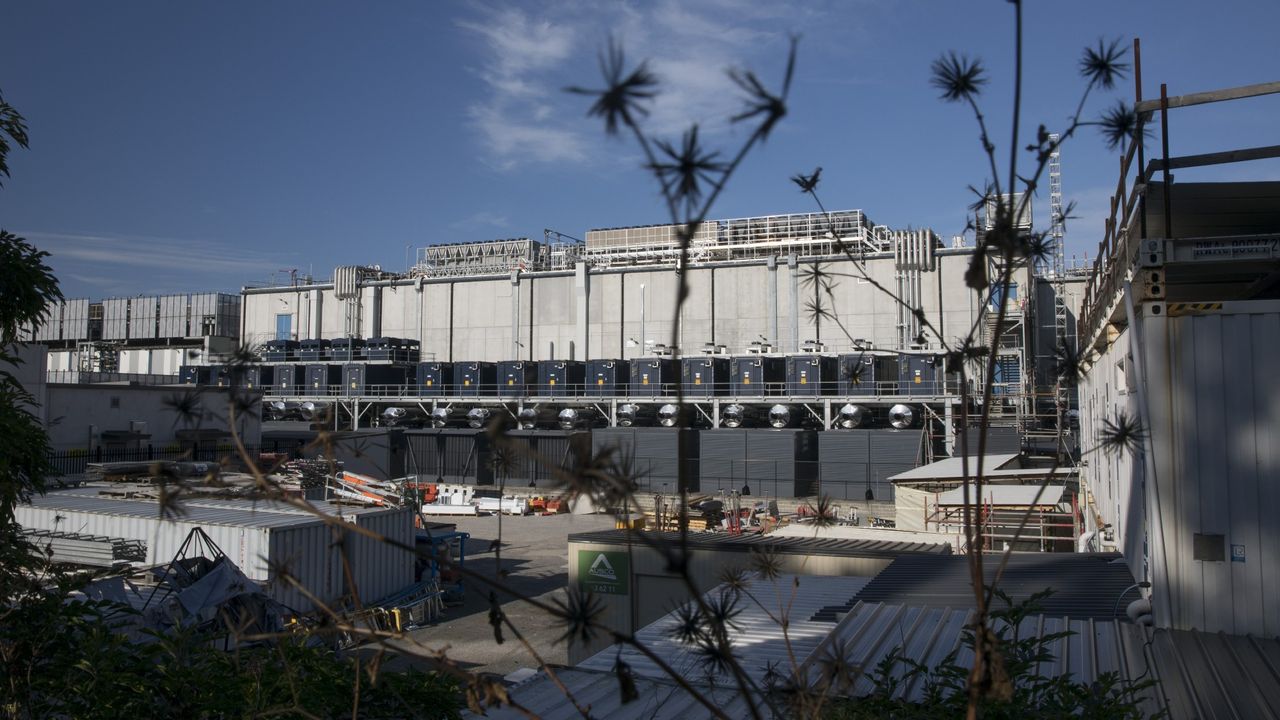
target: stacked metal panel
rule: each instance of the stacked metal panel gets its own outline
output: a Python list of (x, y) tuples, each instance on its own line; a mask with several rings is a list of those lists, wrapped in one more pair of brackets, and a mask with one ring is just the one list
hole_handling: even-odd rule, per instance
[(129, 339), (152, 339), (157, 337), (158, 298), (151, 296), (134, 298), (130, 299), (130, 314)]
[(924, 434), (922, 430), (879, 429), (834, 430), (818, 434), (820, 492), (835, 499), (865, 500), (867, 491), (871, 491), (874, 501), (890, 501), (894, 499), (894, 488), (887, 478), (920, 465)]
[(699, 477), (700, 492), (713, 494), (720, 490), (740, 490), (747, 480), (746, 459), (746, 448), (747, 436), (742, 429), (718, 429), (700, 433)]
[(89, 340), (89, 300), (82, 298), (63, 301), (62, 324), (62, 335), (61, 339), (71, 341)]
[(129, 298), (114, 298), (103, 301), (104, 317), (102, 340), (124, 340), (129, 337), (128, 330)]
[(163, 296), (159, 297), (159, 307), (158, 330), (159, 337), (172, 338), (188, 336), (189, 318), (189, 296), (184, 294)]
[(556, 470), (568, 470), (573, 467), (578, 455), (590, 452), (593, 446), (593, 433), (574, 431), (548, 430), (516, 431), (508, 432), (508, 437), (516, 447), (504, 453), (503, 462), (510, 462), (512, 467), (508, 474), (507, 484), (521, 484), (543, 488), (552, 488), (562, 485), (556, 475)]
[(495, 481), (491, 444), (487, 433), (482, 430), (458, 428), (428, 428), (406, 432), (407, 454), (405, 461), (405, 473), (419, 476), (422, 482), (456, 483), (474, 485), (491, 485)]
[(64, 302), (56, 301), (48, 304), (44, 321), (34, 332), (35, 340), (40, 341), (62, 340), (62, 322), (64, 311)]

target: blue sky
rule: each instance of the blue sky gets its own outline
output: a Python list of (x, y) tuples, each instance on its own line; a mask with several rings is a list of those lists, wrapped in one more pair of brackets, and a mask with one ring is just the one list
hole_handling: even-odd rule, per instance
[[(789, 32), (802, 36), (790, 114), (736, 177), (711, 216), (727, 218), (814, 210), (787, 177), (824, 166), (821, 196), (829, 209), (861, 208), (878, 224), (932, 228), (945, 237), (962, 231), (971, 186), (984, 182), (974, 120), (961, 106), (942, 103), (929, 83), (929, 63), (949, 49), (981, 57), (991, 73), (983, 102), (999, 145), (1007, 145), (1012, 77), (1012, 8), (1000, 0), (932, 2), (686, 0), (682, 2), (77, 2), (9, 3), (0, 14), (0, 91), (29, 121), (32, 149), (11, 155), (12, 177), (0, 192), (0, 224), (50, 251), (66, 295), (100, 297), (191, 289), (236, 289), (292, 267), (326, 278), (335, 265), (357, 263), (402, 269), (408, 246), (541, 235), (545, 227), (581, 238), (587, 229), (666, 222), (663, 206), (633, 144), (605, 136), (599, 123), (584, 116), (590, 99), (564, 94), (565, 85), (600, 86), (595, 56), (611, 32), (635, 61), (647, 57), (664, 84), (647, 120), (651, 131), (673, 140), (694, 120), (717, 148), (735, 148), (745, 130), (727, 123), (742, 101), (724, 74), (729, 66), (751, 68), (776, 87), (781, 78)], [(1144, 95), (1157, 95), (1162, 81), (1176, 94), (1280, 79), (1274, 32), (1280, 25), (1280, 2), (1259, 2), (1028, 1), (1023, 138), (1039, 124), (1063, 125), (1084, 88), (1076, 69), (1081, 49), (1101, 38), (1143, 39)], [(1274, 97), (1186, 111), (1173, 116), (1173, 155), (1275, 143), (1280, 104)], [(1088, 128), (1063, 151), (1063, 185), (1081, 217), (1068, 225), (1068, 253), (1082, 255), (1096, 247), (1119, 158)], [(1235, 178), (1280, 179), (1280, 164), (1263, 162), (1235, 168)], [(1093, 97), (1085, 114), (1095, 116), (1118, 98), (1133, 99), (1131, 79), (1121, 89)], [(1036, 211), (1042, 223), (1049, 203), (1042, 196)], [(1203, 170), (1180, 179), (1215, 179)]]

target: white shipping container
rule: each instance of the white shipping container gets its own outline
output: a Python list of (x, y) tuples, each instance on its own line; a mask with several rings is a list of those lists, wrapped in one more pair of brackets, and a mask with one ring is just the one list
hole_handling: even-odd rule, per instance
[[(328, 604), (337, 603), (346, 593), (339, 543), (335, 542), (335, 529), (323, 519), (291, 507), (245, 501), (194, 500), (183, 503), (180, 516), (162, 519), (157, 502), (94, 497), (95, 487), (73, 491), (51, 493), (16, 508), (15, 518), (22, 527), (140, 540), (146, 543), (148, 565), (170, 563), (193, 528), (200, 527), (249, 578), (269, 584), (269, 593), (285, 605), (300, 611), (316, 609), (307, 592)], [(364, 539), (347, 543), (352, 570), (363, 600), (369, 603), (412, 583), (413, 563), (412, 554)], [(406, 510), (374, 510), (355, 515), (356, 522), (411, 546), (413, 541), (412, 514)], [(306, 589), (307, 593), (289, 583), (275, 580), (283, 569)], [(325, 504), (322, 509), (330, 513), (337, 509)], [(343, 507), (343, 515), (350, 519), (353, 514)]]

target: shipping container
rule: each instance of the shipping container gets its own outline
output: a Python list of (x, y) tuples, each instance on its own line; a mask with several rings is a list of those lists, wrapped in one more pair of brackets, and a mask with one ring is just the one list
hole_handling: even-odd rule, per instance
[(585, 374), (586, 396), (605, 397), (626, 395), (630, 376), (630, 364), (628, 360), (608, 359), (587, 360)]
[(418, 393), (423, 396), (444, 396), (449, 394), (453, 387), (453, 368), (452, 363), (443, 362), (420, 362), (418, 367), (416, 378)]
[(805, 354), (786, 357), (787, 391), (788, 395), (803, 396), (832, 395), (838, 391), (839, 366), (837, 358), (829, 356)]
[(577, 361), (553, 360), (538, 361), (538, 384), (537, 395), (547, 397), (576, 397), (586, 394), (584, 385), (586, 369), (584, 363)]
[(786, 383), (786, 366), (784, 358), (775, 356), (749, 355), (732, 358), (731, 393), (736, 396), (760, 396), (784, 394)]
[(865, 351), (839, 355), (838, 394), (848, 396), (863, 396), (892, 395), (896, 394), (899, 375), (897, 356)]
[(338, 338), (330, 341), (329, 350), (330, 354), (328, 359), (345, 363), (364, 359), (366, 342), (359, 338)]
[(497, 393), (501, 396), (521, 396), (534, 394), (538, 380), (536, 362), (515, 360), (513, 361), (502, 361), (498, 363), (496, 372), (497, 382)]
[(306, 366), (302, 365), (284, 364), (274, 366), (272, 387), (277, 395), (303, 395), (306, 387)]
[(298, 359), (305, 362), (325, 361), (331, 359), (331, 341), (326, 339), (307, 339), (299, 342)]
[(465, 397), (488, 397), (496, 395), (497, 389), (497, 377), (495, 364), (491, 362), (454, 362), (454, 395)]
[(355, 396), (372, 396), (397, 397), (405, 395), (413, 384), (412, 368), (401, 365), (388, 365), (357, 363), (345, 365), (344, 374), (344, 394)]
[(933, 396), (946, 394), (945, 377), (942, 365), (942, 357), (931, 354), (916, 354), (904, 354), (899, 357), (899, 390), (897, 394), (911, 396)]
[(725, 357), (701, 356), (681, 358), (681, 362), (683, 394), (687, 397), (707, 397), (728, 395), (731, 388), (730, 375), (730, 359)]
[(653, 397), (674, 396), (676, 384), (679, 380), (678, 370), (674, 361), (666, 358), (643, 358), (630, 361), (630, 381), (627, 395), (635, 397)]
[(269, 340), (263, 344), (261, 352), (262, 359), (266, 362), (277, 363), (295, 361), (300, 360), (300, 344), (297, 340)]
[[(352, 581), (365, 602), (373, 602), (413, 583), (413, 553), (347, 529), (342, 542), (335, 542), (332, 525), (316, 515), (276, 503), (194, 498), (183, 503), (184, 512), (175, 518), (159, 511), (157, 503), (140, 500), (122, 500), (97, 497), (97, 487), (46, 494), (16, 508), (16, 521), (26, 529), (68, 532), (140, 541), (145, 547), (148, 566), (171, 563), (193, 529), (199, 527), (250, 579), (263, 583), (268, 594), (291, 609), (304, 612), (318, 609), (316, 602), (334, 604), (352, 591), (345, 574), (349, 567)], [(335, 506), (316, 502), (322, 514), (354, 518), (354, 523), (398, 543), (412, 545), (413, 514), (410, 509), (373, 509)], [(301, 588), (276, 576), (285, 570)]]
[(342, 372), (344, 366), (333, 364), (310, 364), (305, 366), (306, 370), (306, 394), (311, 395), (328, 395), (337, 394), (343, 381)]

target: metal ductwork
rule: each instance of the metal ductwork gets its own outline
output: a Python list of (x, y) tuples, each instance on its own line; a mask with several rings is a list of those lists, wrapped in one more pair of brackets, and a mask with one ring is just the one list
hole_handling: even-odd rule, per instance
[(889, 410), (889, 418), (891, 426), (896, 429), (907, 429), (914, 425), (916, 418), (916, 411), (910, 406), (902, 404), (896, 404)]
[(468, 426), (474, 429), (480, 429), (486, 426), (491, 416), (491, 411), (487, 408), (476, 407), (472, 409), (466, 414), (466, 418)]
[(792, 414), (789, 408), (784, 405), (779, 404), (772, 406), (769, 410), (768, 419), (771, 426), (775, 428), (783, 428), (788, 426), (791, 422)]
[(559, 427), (564, 430), (571, 430), (588, 424), (592, 421), (594, 414), (592, 410), (587, 408), (564, 408), (558, 413), (557, 420)]
[(641, 417), (641, 410), (638, 405), (627, 403), (618, 406), (616, 413), (617, 425), (621, 427), (632, 427), (638, 424)]
[(864, 406), (853, 404), (846, 404), (840, 408), (837, 420), (837, 424), (840, 428), (847, 429), (853, 429), (861, 427), (869, 423), (871, 418), (871, 411)]
[(440, 428), (446, 427), (450, 420), (452, 413), (452, 409), (448, 407), (435, 407), (430, 414), (430, 420), (433, 427)]
[(271, 419), (282, 420), (300, 416), (300, 404), (295, 401), (289, 401), (277, 400), (266, 404), (266, 413)]
[(679, 407), (674, 404), (664, 404), (659, 408), (657, 416), (659, 424), (664, 427), (675, 427), (679, 418)]
[(517, 415), (517, 425), (520, 430), (531, 430), (536, 428), (538, 417), (538, 413), (536, 409), (532, 408), (522, 408)]
[(418, 408), (393, 406), (385, 408), (381, 415), (383, 424), (389, 426), (393, 426), (412, 421), (421, 417), (422, 413)]
[(742, 426), (746, 418), (746, 408), (739, 404), (731, 404), (722, 408), (720, 414), (721, 421), (724, 426), (728, 428), (737, 428)]
[(298, 406), (298, 411), (302, 418), (309, 421), (319, 419), (325, 415), (330, 409), (330, 403), (322, 402), (307, 401), (302, 403)]

